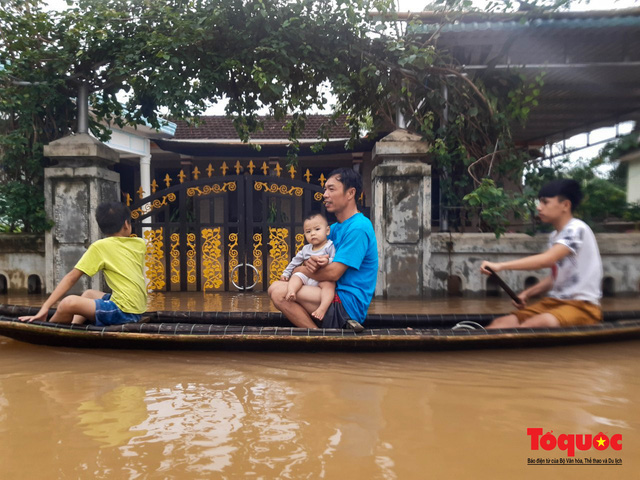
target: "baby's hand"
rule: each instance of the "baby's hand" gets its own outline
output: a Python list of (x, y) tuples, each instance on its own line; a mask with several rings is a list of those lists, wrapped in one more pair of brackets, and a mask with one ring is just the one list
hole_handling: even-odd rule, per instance
[(287, 282), (289, 281), (289, 277), (288, 277), (284, 275), (283, 274), (280, 278), (281, 281)]
[(308, 268), (311, 273), (315, 273), (318, 269), (326, 266), (329, 262), (329, 255), (320, 255), (318, 256), (312, 256), (305, 261), (304, 265)]

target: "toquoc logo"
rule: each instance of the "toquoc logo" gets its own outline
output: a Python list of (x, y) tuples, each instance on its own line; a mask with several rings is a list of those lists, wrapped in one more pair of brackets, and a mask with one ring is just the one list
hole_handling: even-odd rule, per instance
[(552, 431), (543, 434), (543, 428), (527, 428), (527, 435), (531, 437), (531, 450), (539, 450), (541, 446), (545, 451), (550, 451), (556, 448), (567, 452), (568, 457), (574, 457), (576, 449), (584, 451), (594, 448), (602, 452), (608, 448), (618, 451), (622, 450), (622, 434), (615, 434), (610, 437), (601, 432), (593, 436), (589, 434), (560, 434), (557, 438)]

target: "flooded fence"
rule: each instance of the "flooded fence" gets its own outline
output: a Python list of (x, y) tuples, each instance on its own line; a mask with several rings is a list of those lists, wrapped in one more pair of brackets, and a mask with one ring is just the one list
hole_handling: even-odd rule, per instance
[[(450, 295), (463, 294), (475, 294), (500, 295), (501, 291), (491, 278), (479, 273), (481, 261), (503, 262), (543, 252), (548, 248), (548, 234), (538, 234), (534, 236), (523, 234), (506, 234), (497, 239), (494, 234), (480, 233), (436, 233), (431, 235), (431, 253), (429, 265), (432, 270), (428, 290), (436, 292), (446, 292)], [(640, 292), (640, 233), (600, 233), (596, 237), (603, 263), (603, 292), (605, 296), (636, 293)], [(549, 275), (549, 269), (534, 271), (504, 271), (499, 274), (514, 290), (519, 291), (531, 286)]]
[[(479, 273), (481, 261), (506, 261), (544, 251), (547, 246), (547, 234), (539, 234), (533, 237), (523, 234), (506, 234), (497, 240), (493, 234), (479, 233), (432, 233), (430, 241), (430, 254), (427, 290), (435, 294), (454, 295), (500, 295), (499, 287), (491, 283), (491, 279)], [(45, 293), (45, 247), (43, 235), (16, 234), (0, 234), (0, 294), (15, 293)], [(640, 293), (640, 232), (619, 234), (596, 234), (603, 262), (603, 292), (605, 296)], [(520, 290), (532, 285), (549, 274), (548, 270), (534, 271), (501, 271), (502, 278), (515, 290)]]

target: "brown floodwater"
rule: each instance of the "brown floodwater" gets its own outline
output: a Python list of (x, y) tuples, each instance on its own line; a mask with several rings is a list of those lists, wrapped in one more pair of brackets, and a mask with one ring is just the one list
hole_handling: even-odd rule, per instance
[[(160, 352), (89, 350), (32, 346), (0, 336), (0, 478), (19, 479), (111, 478), (116, 479), (302, 478), (391, 479), (595, 478), (638, 479), (640, 435), (640, 375), (640, 341), (555, 348), (419, 353), (353, 353)], [(557, 437), (564, 434), (621, 435), (622, 450), (577, 450), (572, 458), (564, 450), (532, 450), (527, 428), (541, 428)], [(373, 311), (461, 312), (506, 311), (510, 302), (500, 299), (440, 299), (429, 301), (375, 301)], [(270, 309), (263, 296), (224, 296), (219, 300), (209, 299), (210, 304)], [(186, 309), (191, 303), (202, 309), (201, 296), (161, 296), (154, 299), (157, 309)], [(638, 309), (638, 298), (611, 300), (608, 309)], [(603, 464), (552, 464), (570, 459), (610, 462)], [(0, 296), (0, 303), (18, 303), (15, 297)]]
[[(210, 293), (196, 292), (174, 293), (153, 292), (148, 295), (148, 311), (162, 310), (185, 311), (251, 311), (278, 312), (265, 293)], [(437, 297), (424, 299), (420, 298), (374, 298), (369, 309), (369, 313), (382, 314), (393, 314), (418, 313), (423, 314), (438, 313), (501, 313), (510, 311), (513, 307), (509, 298), (504, 295), (496, 297)], [(603, 298), (602, 305), (604, 310), (640, 310), (640, 295)], [(39, 306), (46, 300), (47, 295), (8, 294), (0, 294), (0, 304)]]

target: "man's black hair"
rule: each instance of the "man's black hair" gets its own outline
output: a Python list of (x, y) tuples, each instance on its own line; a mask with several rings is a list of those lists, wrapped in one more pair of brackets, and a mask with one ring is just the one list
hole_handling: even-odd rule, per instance
[(122, 203), (118, 202), (106, 202), (100, 204), (97, 208), (95, 214), (96, 220), (101, 231), (106, 235), (112, 235), (120, 231), (127, 220), (131, 221), (131, 213), (128, 207)]
[(539, 191), (538, 198), (546, 197), (545, 198), (559, 197), (561, 201), (568, 200), (571, 202), (571, 211), (573, 212), (578, 206), (582, 200), (583, 196), (579, 183), (572, 179), (558, 179), (550, 182), (544, 185)]
[(330, 178), (337, 175), (339, 181), (343, 184), (344, 189), (345, 193), (349, 188), (355, 188), (356, 192), (355, 199), (358, 200), (362, 191), (362, 179), (359, 173), (354, 170), (350, 168), (340, 168), (332, 171), (327, 178)]
[(319, 212), (312, 212), (305, 216), (304, 220), (303, 218), (303, 223), (317, 216), (321, 217), (322, 218), (328, 223), (328, 221), (326, 217), (323, 213)]

